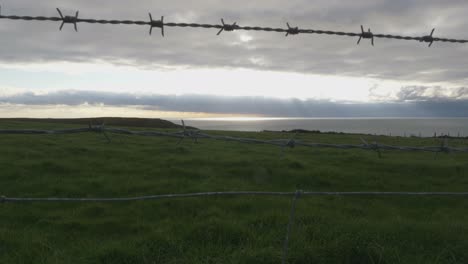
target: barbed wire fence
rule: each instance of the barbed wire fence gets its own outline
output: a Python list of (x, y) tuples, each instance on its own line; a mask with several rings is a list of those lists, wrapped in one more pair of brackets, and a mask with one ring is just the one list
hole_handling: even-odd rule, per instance
[(102, 203), (107, 203), (130, 202), (169, 199), (198, 198), (209, 197), (223, 197), (230, 196), (243, 197), (247, 196), (280, 197), (293, 197), (290, 210), (289, 219), (287, 224), (286, 233), (283, 243), (281, 258), (282, 264), (288, 263), (288, 259), (289, 243), (294, 222), (296, 210), (297, 201), (302, 197), (335, 196), (371, 197), (384, 196), (415, 197), (468, 197), (468, 192), (318, 192), (298, 190), (294, 192), (273, 192), (251, 191), (212, 192), (191, 193), (179, 194), (164, 194), (147, 196), (133, 197), (103, 198), (57, 198), (53, 197), (47, 198), (24, 198), (0, 196), (0, 204), (9, 203), (23, 203), (54, 202), (93, 203), (97, 202)]
[[(448, 146), (448, 141), (446, 138), (441, 146), (420, 147), (398, 146), (383, 145), (376, 142), (370, 144), (361, 137), (362, 145), (310, 143), (296, 140), (297, 133), (290, 139), (285, 139), (263, 140), (251, 138), (241, 138), (229, 136), (207, 134), (195, 129), (188, 129), (182, 119), (183, 130), (176, 132), (146, 131), (134, 131), (118, 128), (109, 128), (102, 124), (97, 126), (90, 123), (88, 127), (84, 128), (63, 129), (57, 130), (42, 130), (24, 129), (18, 130), (12, 129), (0, 130), (0, 135), (63, 135), (87, 133), (98, 133), (104, 135), (108, 142), (112, 142), (108, 134), (115, 134), (150, 137), (169, 137), (179, 139), (178, 145), (186, 138), (190, 139), (197, 143), (199, 139), (208, 139), (251, 144), (263, 144), (281, 147), (281, 155), (283, 155), (286, 148), (292, 148), (299, 146), (318, 148), (351, 149), (357, 149), (375, 151), (381, 157), (381, 150), (416, 151), (422, 152), (445, 153), (452, 153), (457, 152), (468, 153), (468, 148), (453, 148)], [(0, 196), (0, 203), (39, 202), (105, 202), (107, 203), (141, 201), (168, 199), (192, 198), (199, 197), (246, 196), (277, 196), (288, 197), (293, 196), (288, 223), (282, 249), (281, 260), (283, 264), (288, 263), (288, 257), (289, 243), (294, 222), (297, 200), (303, 196), (413, 196), (436, 196), (459, 197), (468, 197), (468, 192), (305, 192), (301, 190), (293, 192), (273, 192), (251, 191), (211, 192), (177, 194), (163, 194), (147, 196), (131, 197), (97, 198), (57, 198), (55, 197), (43, 198), (8, 197)]]
[(357, 45), (364, 39), (369, 39), (374, 46), (374, 38), (404, 40), (410, 40), (428, 43), (430, 48), (434, 42), (464, 43), (468, 43), (468, 40), (464, 39), (442, 38), (434, 37), (435, 27), (429, 35), (417, 36), (409, 36), (373, 33), (370, 28), (366, 31), (361, 24), (360, 32), (346, 32), (329, 30), (311, 29), (307, 29), (291, 26), (288, 22), (285, 28), (253, 26), (240, 26), (235, 22), (231, 24), (225, 23), (224, 19), (221, 19), (221, 24), (180, 23), (166, 23), (163, 16), (158, 20), (154, 20), (150, 12), (148, 21), (135, 20), (117, 20), (95, 19), (88, 19), (80, 18), (78, 10), (73, 16), (65, 15), (58, 7), (56, 10), (60, 17), (32, 16), (2, 15), (2, 10), (0, 5), (0, 19), (31, 21), (42, 21), (61, 22), (59, 28), (61, 31), (65, 24), (73, 24), (74, 30), (78, 32), (78, 23), (118, 25), (128, 25), (149, 26), (149, 34), (151, 35), (155, 27), (161, 30), (161, 35), (165, 37), (165, 27), (193, 28), (212, 29), (218, 29), (217, 36), (225, 31), (230, 32), (239, 30), (250, 31), (260, 31), (267, 32), (284, 33), (286, 37), (290, 35), (309, 34), (318, 34), (353, 37), (358, 38)]
[(98, 133), (103, 135), (109, 143), (112, 141), (109, 135), (114, 134), (149, 137), (166, 137), (179, 139), (177, 143), (179, 145), (184, 140), (189, 139), (197, 142), (201, 139), (215, 140), (229, 142), (237, 142), (247, 144), (256, 144), (276, 146), (281, 148), (281, 154), (283, 154), (287, 148), (303, 147), (312, 148), (317, 148), (340, 149), (344, 150), (357, 149), (376, 152), (380, 158), (383, 150), (394, 151), (427, 152), (434, 153), (468, 153), (468, 147), (453, 147), (449, 146), (448, 138), (445, 138), (439, 146), (424, 146), (420, 147), (414, 146), (401, 146), (382, 144), (375, 142), (367, 142), (364, 138), (360, 138), (362, 144), (341, 144), (317, 143), (299, 140), (295, 139), (298, 134), (297, 132), (289, 139), (277, 139), (265, 140), (253, 138), (246, 138), (223, 135), (217, 135), (205, 133), (197, 129), (189, 129), (185, 126), (185, 122), (182, 120), (183, 130), (175, 132), (149, 131), (135, 131), (119, 128), (106, 127), (104, 124), (98, 125), (89, 124), (89, 127), (53, 130), (25, 129), (0, 129), (0, 135), (62, 135), (88, 133)]
[[(281, 155), (283, 155), (286, 148), (294, 148), (298, 146), (311, 148), (356, 149), (374, 151), (381, 157), (383, 150), (420, 152), (443, 153), (468, 153), (468, 148), (460, 148), (450, 147), (446, 138), (440, 146), (417, 147), (411, 146), (396, 146), (381, 144), (374, 142), (370, 143), (361, 138), (362, 144), (355, 145), (351, 144), (334, 144), (314, 143), (297, 140), (295, 135), (289, 139), (283, 139), (263, 140), (251, 138), (243, 138), (203, 133), (199, 130), (187, 129), (183, 121), (183, 131), (175, 132), (147, 131), (134, 131), (118, 128), (109, 128), (102, 125), (95, 126), (91, 124), (85, 128), (64, 129), (56, 130), (18, 130), (12, 129), (0, 130), (1, 135), (56, 135), (90, 133), (101, 133), (109, 143), (113, 140), (107, 134), (115, 134), (152, 137), (168, 137), (180, 139), (177, 144), (188, 138), (196, 142), (200, 139), (207, 139), (231, 142), (237, 142), (249, 144), (260, 144), (276, 146), (281, 148)], [(375, 38), (403, 40), (410, 40), (428, 43), (430, 48), (436, 42), (461, 43), (468, 43), (465, 39), (442, 38), (434, 37), (435, 28), (429, 35), (419, 36), (409, 36), (373, 33), (370, 28), (366, 31), (362, 25), (359, 33), (328, 30), (308, 29), (293, 27), (287, 22), (285, 28), (250, 26), (241, 26), (236, 23), (228, 24), (222, 19), (220, 24), (180, 23), (166, 23), (163, 16), (156, 21), (149, 12), (149, 21), (127, 20), (85, 19), (79, 17), (79, 10), (73, 16), (63, 15), (61, 10), (57, 8), (58, 17), (32, 16), (3, 15), (0, 5), (0, 19), (31, 21), (40, 21), (61, 22), (59, 29), (62, 30), (65, 24), (71, 24), (78, 33), (78, 23), (118, 25), (128, 25), (149, 26), (149, 34), (152, 35), (154, 27), (161, 30), (161, 35), (165, 36), (165, 27), (217, 29), (217, 36), (225, 31), (230, 32), (238, 30), (284, 33), (286, 37), (290, 35), (309, 34), (319, 34), (358, 38), (357, 45), (364, 39), (368, 39), (374, 47)], [(270, 196), (293, 197), (285, 236), (282, 251), (281, 259), (283, 264), (288, 263), (288, 254), (289, 242), (294, 222), (297, 201), (302, 197), (323, 196), (376, 196), (443, 197), (468, 197), (468, 192), (318, 192), (298, 190), (294, 192), (234, 191), (228, 192), (211, 192), (176, 194), (164, 194), (134, 197), (94, 198), (58, 198), (54, 197), (44, 198), (10, 197), (0, 195), (0, 203), (25, 203), (48, 202), (104, 202), (108, 203), (188, 198), (205, 197), (246, 196)]]
[[(115, 134), (150, 137), (169, 137), (179, 139), (177, 145), (187, 138), (191, 139), (196, 142), (200, 139), (207, 139), (254, 144), (266, 144), (281, 147), (281, 155), (283, 155), (285, 148), (292, 148), (299, 146), (318, 148), (351, 149), (358, 149), (376, 151), (381, 158), (381, 150), (415, 151), (426, 152), (441, 153), (439, 152), (450, 153), (459, 152), (468, 153), (468, 148), (449, 148), (447, 138), (441, 146), (431, 147), (420, 147), (398, 146), (383, 145), (376, 142), (370, 144), (361, 138), (363, 144), (359, 145), (349, 145), (314, 143), (309, 143), (296, 140), (297, 133), (290, 139), (262, 140), (250, 138), (240, 138), (228, 136), (216, 135), (207, 134), (195, 129), (188, 129), (182, 119), (183, 130), (176, 132), (146, 131), (134, 131), (118, 128), (109, 128), (102, 124), (97, 126), (90, 123), (88, 127), (84, 128), (78, 128), (54, 130), (12, 129), (0, 130), (0, 135), (65, 135), (87, 133), (98, 133), (104, 135), (108, 142), (112, 142), (108, 134)], [(436, 197), (468, 197), (468, 192), (348, 192), (323, 192), (311, 191), (305, 192), (301, 190), (293, 192), (238, 191), (216, 192), (187, 193), (183, 194), (162, 194), (146, 196), (132, 197), (94, 198), (85, 197), (83, 198), (64, 198), (50, 197), (46, 198), (18, 197), (14, 197), (0, 196), (0, 203), (26, 203), (49, 202), (83, 202), (87, 203), (92, 202), (109, 203), (171, 199), (236, 196), (236, 197), (251, 196), (270, 196), (293, 197), (288, 221), (282, 249), (281, 260), (283, 264), (288, 263), (288, 257), (289, 243), (294, 222), (297, 201), (304, 196), (396, 196), (423, 197), (429, 196)]]

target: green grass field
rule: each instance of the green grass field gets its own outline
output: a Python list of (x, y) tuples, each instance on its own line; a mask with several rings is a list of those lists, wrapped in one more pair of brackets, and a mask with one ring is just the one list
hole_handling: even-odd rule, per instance
[[(196, 144), (188, 139), (176, 146), (177, 139), (124, 136), (113, 136), (110, 144), (99, 134), (75, 135), (4, 135), (0, 137), (0, 194), (9, 197), (122, 197), (157, 194), (211, 191), (294, 191), (298, 189), (310, 191), (468, 191), (468, 154), (439, 154), (403, 152), (384, 152), (381, 159), (372, 151), (299, 148), (288, 149), (282, 159), (278, 147), (203, 140)], [(291, 197), (211, 197), (122, 203), (0, 203), (0, 263), (275, 263), (279, 264), (291, 205)], [(303, 197), (297, 201), (296, 218), (290, 238), (289, 263), (426, 263), (468, 263), (468, 198), (426, 197)], [(299, 134), (297, 139), (315, 142), (360, 144), (360, 135)], [(386, 144), (419, 146), (440, 145), (440, 139), (373, 137), (366, 136), (368, 140)], [(76, 127), (70, 124), (9, 121), (0, 121), (0, 129), (15, 128), (53, 128)], [(237, 136), (267, 139), (291, 137), (284, 133), (212, 132)], [(468, 146), (467, 140), (451, 139), (451, 146)]]

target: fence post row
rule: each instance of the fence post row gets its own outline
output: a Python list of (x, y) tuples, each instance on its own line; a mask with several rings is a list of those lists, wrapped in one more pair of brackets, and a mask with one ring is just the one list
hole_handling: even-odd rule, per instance
[(449, 154), (452, 153), (468, 153), (468, 147), (462, 148), (450, 147), (446, 137), (440, 146), (417, 147), (407, 146), (398, 146), (379, 144), (376, 142), (372, 143), (368, 143), (365, 139), (361, 138), (362, 144), (358, 145), (342, 144), (333, 144), (313, 143), (297, 140), (297, 132), (289, 139), (283, 139), (263, 140), (251, 138), (240, 138), (228, 136), (211, 135), (203, 133), (199, 130), (193, 130), (187, 129), (184, 121), (182, 121), (183, 129), (182, 131), (171, 133), (167, 132), (149, 131), (133, 131), (117, 128), (109, 128), (103, 123), (94, 127), (91, 122), (87, 128), (52, 130), (0, 130), (0, 134), (13, 134), (33, 135), (56, 134), (73, 134), (91, 132), (101, 133), (107, 140), (110, 144), (111, 140), (108, 134), (119, 134), (150, 137), (170, 137), (179, 139), (178, 145), (186, 138), (191, 138), (194, 142), (198, 142), (198, 139), (207, 139), (230, 142), (236, 142), (248, 144), (261, 144), (277, 146), (281, 148), (280, 157), (283, 157), (286, 148), (294, 148), (299, 146), (303, 147), (316, 148), (347, 149), (358, 149), (378, 152), (377, 153), (380, 159), (382, 156), (381, 150), (424, 152), (438, 153), (441, 152)]

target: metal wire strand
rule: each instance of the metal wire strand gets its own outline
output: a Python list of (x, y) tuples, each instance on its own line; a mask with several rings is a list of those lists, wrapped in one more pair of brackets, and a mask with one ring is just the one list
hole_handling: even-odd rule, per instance
[(148, 26), (161, 28), (162, 34), (164, 37), (164, 27), (200, 28), (209, 29), (219, 29), (218, 35), (224, 31), (232, 31), (236, 30), (255, 31), (286, 33), (286, 36), (301, 34), (319, 34), (355, 37), (371, 39), (372, 46), (374, 43), (374, 38), (392, 39), (401, 40), (412, 40), (430, 43), (429, 47), (435, 42), (464, 43), (468, 43), (468, 40), (463, 39), (443, 38), (433, 37), (434, 29), (430, 35), (416, 37), (414, 36), (408, 36), (384, 34), (379, 34), (371, 32), (370, 29), (368, 31), (364, 31), (363, 27), (361, 26), (362, 31), (360, 33), (313, 29), (301, 29), (298, 27), (291, 27), (287, 22), (287, 28), (264, 27), (256, 26), (241, 26), (236, 23), (230, 24), (226, 24), (222, 18), (222, 24), (179, 23), (164, 23), (164, 17), (160, 20), (153, 20), (151, 15), (149, 21), (129, 20), (88, 19), (78, 18), (78, 11), (74, 17), (70, 16), (53, 17), (35, 16), (1, 15), (1, 5), (0, 8), (0, 19), (32, 21), (49, 21), (56, 22), (61, 21), (63, 27), (63, 23), (71, 23), (75, 25), (75, 30), (77, 31), (76, 23), (102, 24), (119, 25), (133, 25)]
[[(146, 196), (130, 197), (106, 198), (59, 198), (55, 197), (43, 198), (34, 198), (1, 196), (0, 201), (4, 203), (29, 202), (112, 202), (128, 202), (139, 201), (186, 198), (207, 197), (240, 196), (268, 196), (272, 197), (277, 196), (294, 197), (298, 198), (298, 192), (277, 192), (255, 191), (227, 191), (225, 192), (204, 192), (180, 194), (163, 194)], [(301, 197), (312, 196), (394, 196), (427, 197), (468, 197), (468, 192), (376, 192), (325, 192), (312, 191), (308, 192), (300, 192)]]
[(95, 126), (90, 125), (86, 128), (65, 129), (55, 130), (37, 130), (33, 129), (19, 130), (0, 130), (0, 135), (52, 135), (78, 134), (81, 133), (96, 133), (103, 134), (110, 143), (110, 140), (106, 133), (151, 137), (170, 137), (180, 139), (177, 144), (180, 144), (184, 139), (189, 138), (196, 142), (200, 139), (207, 139), (230, 142), (237, 142), (247, 144), (260, 144), (276, 146), (281, 148), (283, 154), (285, 147), (293, 148), (297, 146), (313, 148), (348, 149), (357, 149), (375, 151), (381, 157), (381, 151), (386, 150), (397, 151), (420, 152), (443, 153), (468, 153), (468, 148), (461, 148), (449, 147), (447, 139), (439, 146), (413, 147), (415, 146), (397, 146), (381, 144), (375, 142), (370, 144), (366, 141), (362, 139), (363, 143), (358, 145), (348, 144), (337, 144), (315, 143), (296, 140), (295, 136), (290, 139), (283, 139), (263, 140), (251, 138), (243, 138), (220, 135), (214, 135), (203, 133), (199, 130), (190, 130), (186, 128), (184, 122), (184, 130), (177, 132), (141, 131), (134, 131), (118, 128), (110, 128), (103, 125)]

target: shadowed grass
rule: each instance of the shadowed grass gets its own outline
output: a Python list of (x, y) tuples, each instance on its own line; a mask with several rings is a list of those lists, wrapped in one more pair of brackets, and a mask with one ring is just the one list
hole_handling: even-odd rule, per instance
[[(5, 135), (0, 138), (0, 195), (11, 197), (115, 197), (187, 192), (252, 190), (259, 191), (293, 191), (297, 189), (312, 191), (468, 191), (468, 154), (441, 154), (402, 152), (384, 152), (381, 160), (373, 151), (300, 148), (287, 149), (280, 159), (280, 147), (202, 140), (197, 145), (188, 139), (176, 146), (178, 139), (120, 136), (112, 136), (111, 144), (100, 134), (77, 135), (28, 136)], [(279, 263), (292, 199), (283, 197), (210, 197), (110, 204), (100, 203), (46, 203), (0, 204), (0, 263)], [(466, 198), (417, 197), (308, 197), (298, 199), (295, 224), (291, 235), (289, 257), (291, 263), (468, 263), (468, 215)], [(315, 142), (360, 144), (359, 135), (299, 134), (297, 139)], [(395, 145), (429, 146), (441, 144), (438, 139), (368, 137), (369, 141)], [(74, 125), (2, 121), (1, 128), (65, 128)], [(278, 133), (212, 132), (234, 136), (266, 139), (289, 138), (293, 135)], [(463, 139), (450, 140), (452, 146), (468, 146)]]

